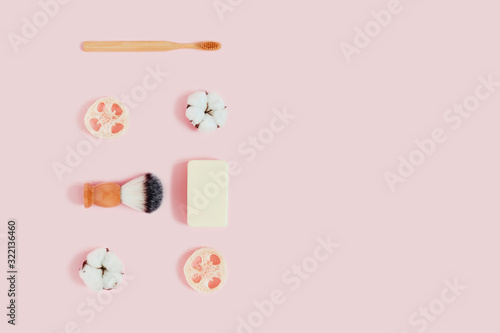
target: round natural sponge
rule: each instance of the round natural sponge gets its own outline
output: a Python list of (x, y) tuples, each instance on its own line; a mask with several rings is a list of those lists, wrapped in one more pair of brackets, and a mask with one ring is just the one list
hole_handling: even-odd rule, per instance
[(106, 248), (99, 248), (87, 254), (87, 258), (83, 263), (81, 270), (80, 268), (79, 274), (82, 279), (89, 288), (95, 291), (103, 290), (111, 290), (116, 288), (123, 279), (123, 269), (124, 265), (115, 253), (111, 252)]
[(202, 293), (213, 293), (223, 286), (227, 277), (225, 260), (220, 253), (214, 249), (205, 247), (196, 250), (187, 260), (184, 267), (184, 274), (189, 285), (194, 289)]
[(186, 116), (190, 121), (199, 131), (208, 132), (214, 131), (224, 125), (227, 119), (228, 111), (222, 98), (218, 94), (213, 92), (197, 91), (189, 96), (187, 102)]
[(124, 134), (128, 127), (128, 111), (124, 104), (117, 100), (111, 97), (105, 97), (99, 99), (91, 105), (85, 116), (84, 120), (87, 130), (94, 136), (100, 138), (115, 138)]

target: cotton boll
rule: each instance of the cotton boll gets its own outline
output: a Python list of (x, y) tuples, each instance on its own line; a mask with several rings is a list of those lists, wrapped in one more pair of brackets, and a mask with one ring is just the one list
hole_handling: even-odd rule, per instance
[(121, 281), (122, 281), (123, 277), (122, 273), (113, 272), (109, 271), (105, 271), (102, 277), (103, 287), (105, 289), (112, 289), (116, 288)]
[(87, 264), (91, 266), (96, 268), (100, 268), (104, 259), (104, 257), (106, 254), (108, 250), (105, 248), (99, 248), (87, 254)]
[(227, 110), (223, 100), (217, 93), (200, 91), (194, 93), (188, 97), (188, 106), (186, 110), (186, 116), (191, 122), (193, 126), (197, 127), (200, 132), (211, 132), (224, 125), (227, 119)]
[(95, 291), (97, 291), (102, 290), (104, 286), (103, 282), (103, 278), (102, 269), (92, 267), (88, 265), (85, 265), (79, 272), (80, 276), (86, 285), (91, 289)]
[(191, 106), (186, 109), (186, 117), (195, 125), (199, 124), (203, 119), (205, 114), (205, 108), (203, 108), (195, 106)]
[(214, 110), (214, 111), (218, 110), (222, 110), (225, 108), (225, 104), (221, 97), (216, 93), (212, 92), (210, 92), (207, 97), (208, 102), (208, 106), (209, 110)]
[(198, 128), (199, 131), (204, 132), (211, 132), (216, 130), (217, 129), (217, 125), (213, 117), (207, 114), (206, 114), (203, 120), (200, 124)]
[(205, 109), (207, 105), (207, 96), (206, 92), (202, 91), (199, 91), (194, 93), (189, 96), (187, 101), (188, 105), (199, 107)]
[(222, 109), (224, 110), (218, 110), (213, 112), (213, 118), (216, 124), (221, 127), (225, 124), (227, 117), (228, 114), (227, 109)]
[(116, 254), (112, 252), (107, 252), (102, 263), (103, 268), (112, 272), (117, 272), (121, 273), (123, 269), (123, 264)]
[(87, 255), (87, 259), (78, 273), (86, 285), (92, 290), (97, 291), (104, 289), (112, 289), (116, 288), (123, 278), (122, 274), (123, 268), (123, 264), (119, 258), (112, 252), (105, 248), (98, 248)]

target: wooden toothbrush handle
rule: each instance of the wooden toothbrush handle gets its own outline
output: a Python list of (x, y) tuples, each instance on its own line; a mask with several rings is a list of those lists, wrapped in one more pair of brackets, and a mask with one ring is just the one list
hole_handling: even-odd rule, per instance
[(168, 51), (177, 49), (182, 48), (194, 48), (196, 44), (184, 44), (172, 42), (164, 41), (85, 41), (83, 44), (83, 50), (87, 52), (139, 52), (162, 51)]

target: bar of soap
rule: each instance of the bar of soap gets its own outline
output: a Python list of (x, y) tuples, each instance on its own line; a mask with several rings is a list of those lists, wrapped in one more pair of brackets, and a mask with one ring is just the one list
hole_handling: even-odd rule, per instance
[(227, 223), (228, 189), (229, 178), (228, 169), (228, 162), (220, 160), (193, 160), (188, 162), (187, 171), (188, 176), (187, 185), (187, 217), (188, 225), (192, 227), (225, 227)]

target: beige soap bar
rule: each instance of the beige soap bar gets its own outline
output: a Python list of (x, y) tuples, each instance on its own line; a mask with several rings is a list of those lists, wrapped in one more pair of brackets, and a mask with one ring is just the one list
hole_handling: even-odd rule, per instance
[(225, 227), (227, 223), (228, 189), (229, 176), (228, 171), (228, 162), (220, 160), (193, 160), (188, 162), (187, 172), (188, 176), (187, 185), (187, 215), (188, 225), (192, 227)]

